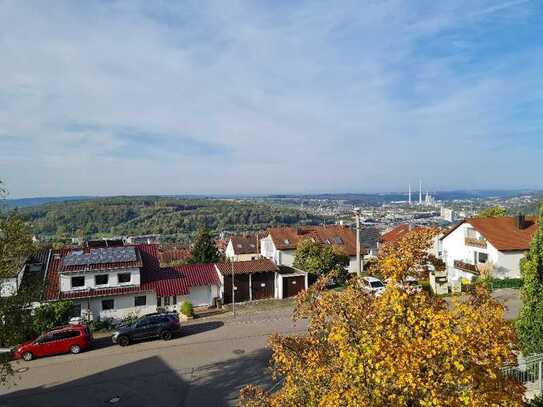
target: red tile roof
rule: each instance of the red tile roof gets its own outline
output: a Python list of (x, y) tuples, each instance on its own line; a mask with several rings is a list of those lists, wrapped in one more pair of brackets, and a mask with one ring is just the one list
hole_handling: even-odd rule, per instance
[(232, 263), (234, 266), (234, 274), (246, 274), (262, 272), (274, 272), (279, 271), (277, 267), (271, 260), (267, 259), (258, 259), (256, 260), (242, 261), (230, 263), (220, 263), (216, 265), (220, 272), (224, 275), (230, 275), (232, 272)]
[(467, 219), (457, 225), (446, 233), (442, 239), (444, 239), (460, 226), (465, 223), (467, 223), (474, 227), (490, 244), (500, 251), (518, 251), (529, 250), (531, 241), (538, 227), (539, 218), (535, 216), (525, 217), (524, 226), (521, 230), (517, 225), (517, 217), (499, 217), (473, 218)]
[(419, 226), (415, 226), (408, 224), (402, 224), (385, 233), (380, 237), (379, 242), (382, 243), (393, 243), (397, 242), (405, 236), (408, 232), (415, 230), (424, 230), (429, 228)]
[(335, 246), (343, 250), (348, 256), (356, 256), (356, 234), (351, 228), (341, 225), (332, 225), (328, 226), (312, 226), (296, 228), (286, 227), (270, 228), (268, 232), (272, 239), (277, 250), (295, 250), (299, 242), (305, 239), (311, 239), (318, 242)]
[(230, 239), (233, 249), (235, 255), (245, 254), (249, 254), (258, 253), (257, 249), (258, 245), (257, 240), (257, 235), (247, 236), (240, 235), (238, 236), (232, 236)]
[(188, 295), (191, 287), (203, 285), (219, 285), (220, 281), (213, 264), (186, 265), (170, 268), (160, 268), (158, 246), (153, 244), (141, 244), (135, 246), (139, 252), (142, 264), (140, 278), (140, 286), (133, 286), (99, 289), (61, 293), (59, 286), (60, 266), (62, 262), (62, 258), (71, 251), (71, 249), (53, 250), (46, 275), (47, 283), (45, 294), (45, 299), (49, 301), (61, 299), (69, 299), (129, 294), (133, 293), (154, 291), (159, 296)]

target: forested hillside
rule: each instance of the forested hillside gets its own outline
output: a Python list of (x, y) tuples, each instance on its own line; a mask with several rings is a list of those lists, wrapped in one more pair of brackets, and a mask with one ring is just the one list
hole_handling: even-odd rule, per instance
[(216, 233), (224, 230), (237, 231), (259, 230), (274, 225), (311, 224), (321, 223), (324, 219), (299, 210), (246, 201), (207, 199), (188, 199), (157, 197), (116, 197), (48, 204), (18, 210), (24, 219), (31, 224), (33, 232), (42, 238), (55, 238), (112, 236), (123, 235), (153, 234), (158, 233), (171, 240), (182, 241), (191, 237), (201, 223), (205, 223)]

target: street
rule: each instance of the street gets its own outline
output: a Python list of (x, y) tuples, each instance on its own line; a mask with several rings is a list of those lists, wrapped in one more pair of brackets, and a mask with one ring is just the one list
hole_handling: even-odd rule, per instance
[(64, 355), (40, 359), (29, 362), (17, 361), (13, 368), (21, 370), (9, 386), (0, 387), (0, 407), (48, 406), (59, 407), (76, 405), (81, 407), (108, 404), (131, 406), (219, 406), (235, 404), (240, 389), (246, 384), (255, 383), (268, 388), (274, 384), (267, 368), (270, 354), (266, 347), (266, 342), (270, 334), (276, 332), (293, 335), (304, 333), (306, 326), (305, 321), (292, 322), (290, 308), (243, 313), (234, 319), (231, 314), (192, 321), (184, 327), (184, 334), (179, 338), (166, 342), (159, 340), (142, 342), (125, 347), (112, 346), (108, 337), (97, 339), (95, 349), (76, 355)]

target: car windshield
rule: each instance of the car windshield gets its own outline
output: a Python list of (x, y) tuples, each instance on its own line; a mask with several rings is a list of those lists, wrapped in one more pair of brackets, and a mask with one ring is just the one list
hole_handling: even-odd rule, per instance
[(373, 281), (370, 283), (372, 288), (380, 288), (384, 287), (384, 284), (380, 281)]

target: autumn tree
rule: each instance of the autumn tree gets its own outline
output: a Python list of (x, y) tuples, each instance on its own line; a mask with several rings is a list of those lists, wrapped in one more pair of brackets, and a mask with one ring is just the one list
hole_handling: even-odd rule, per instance
[(297, 246), (293, 266), (314, 275), (319, 276), (333, 272), (338, 276), (344, 276), (346, 268), (349, 263), (349, 257), (340, 249), (332, 245), (328, 245), (308, 239), (303, 239)]
[(255, 386), (246, 387), (241, 394), (241, 405), (250, 406), (521, 406), (524, 389), (520, 383), (501, 374), (501, 367), (516, 361), (515, 353), (517, 349), (514, 330), (504, 318), (504, 308), (492, 299), (484, 287), (478, 286), (471, 297), (463, 301), (456, 301), (450, 308), (444, 300), (424, 292), (416, 293), (404, 289), (397, 283), (410, 275), (418, 277), (427, 272), (428, 250), (433, 232), (416, 230), (409, 233), (396, 244), (386, 245), (378, 260), (380, 272), (391, 281), (380, 298), (364, 293), (356, 277), (342, 292), (324, 290), (325, 278), (299, 296), (295, 314), (295, 318), (309, 318), (307, 335), (293, 336), (274, 335), (270, 340), (272, 351), (271, 367), (275, 378), (282, 381), (281, 387), (275, 393), (269, 393)]
[[(13, 279), (21, 269), (25, 261), (33, 252), (32, 236), (29, 229), (16, 212), (0, 212), (0, 290), (3, 294), (0, 298), (0, 347), (9, 347), (15, 345), (27, 337), (32, 330), (32, 317), (30, 311), (30, 305), (39, 291), (39, 287), (31, 284), (26, 284), (19, 287), (14, 293), (10, 285), (3, 283)], [(0, 354), (0, 383), (4, 383), (13, 373), (8, 358), (8, 354)], [(0, 191), (2, 187), (0, 182)]]
[(195, 242), (191, 252), (191, 257), (188, 263), (215, 263), (219, 261), (220, 257), (218, 250), (212, 237), (208, 227), (204, 224), (199, 228)]
[(507, 216), (507, 211), (504, 207), (498, 206), (494, 206), (496, 207), (490, 207), (483, 210), (477, 215), (480, 217), (484, 217), (482, 218), (491, 217), (500, 217)]
[(540, 220), (538, 228), (532, 240), (530, 250), (522, 260), (520, 265), (523, 282), (523, 286), (521, 289), (521, 294), (523, 305), (521, 309), (519, 318), (516, 323), (517, 331), (524, 353), (528, 354), (537, 353), (543, 353), (543, 221), (543, 204), (540, 211)]

